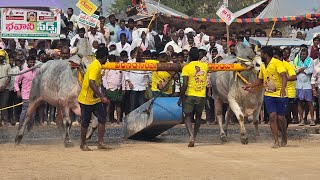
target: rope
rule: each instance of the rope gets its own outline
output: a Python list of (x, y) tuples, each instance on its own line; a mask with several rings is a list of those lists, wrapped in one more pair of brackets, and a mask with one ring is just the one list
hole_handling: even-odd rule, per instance
[(23, 102), (10, 106), (3, 108), (0, 109), (0, 111), (1, 111), (15, 107), (19, 106), (25, 103)]

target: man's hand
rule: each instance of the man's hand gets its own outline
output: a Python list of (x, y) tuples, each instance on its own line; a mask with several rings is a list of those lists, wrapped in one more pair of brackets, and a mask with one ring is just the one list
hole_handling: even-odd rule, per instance
[(19, 91), (17, 91), (17, 96), (18, 98), (22, 98), (21, 92)]
[(251, 89), (252, 88), (251, 85), (247, 85), (243, 87), (242, 87), (245, 91), (246, 89), (246, 91)]
[(104, 97), (101, 98), (102, 103), (107, 104), (111, 103), (110, 102), (108, 98)]
[(132, 83), (130, 81), (129, 83), (129, 88), (132, 90), (134, 87)]
[(286, 95), (286, 89), (281, 89), (280, 94), (281, 97), (285, 97)]

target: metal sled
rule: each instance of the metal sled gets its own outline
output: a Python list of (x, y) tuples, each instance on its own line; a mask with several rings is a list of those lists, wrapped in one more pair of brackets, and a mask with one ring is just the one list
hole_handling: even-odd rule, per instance
[(150, 139), (155, 137), (182, 122), (183, 117), (182, 108), (177, 105), (179, 97), (160, 97), (152, 101), (152, 99), (142, 105), (138, 108), (133, 111), (125, 117), (123, 125), (123, 129), (125, 138), (136, 139)]

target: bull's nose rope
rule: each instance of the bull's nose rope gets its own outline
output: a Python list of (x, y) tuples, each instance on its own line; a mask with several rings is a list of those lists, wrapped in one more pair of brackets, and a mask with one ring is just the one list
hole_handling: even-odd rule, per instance
[[(0, 109), (0, 111), (1, 111), (15, 107), (19, 106), (25, 103), (23, 102), (10, 106), (3, 108)], [(26, 100), (26, 102), (27, 102), (27, 101)]]

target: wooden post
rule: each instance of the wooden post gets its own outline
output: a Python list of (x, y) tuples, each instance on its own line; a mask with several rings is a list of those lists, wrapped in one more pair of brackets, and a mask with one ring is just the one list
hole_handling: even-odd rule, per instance
[(226, 24), (227, 38), (227, 52), (230, 53), (230, 47), (229, 43), (230, 39), (229, 26), (230, 25)]

